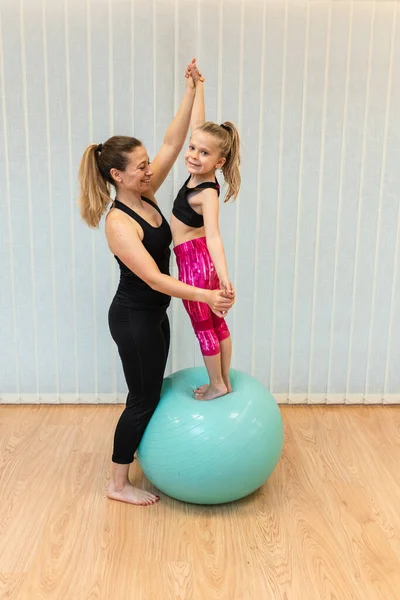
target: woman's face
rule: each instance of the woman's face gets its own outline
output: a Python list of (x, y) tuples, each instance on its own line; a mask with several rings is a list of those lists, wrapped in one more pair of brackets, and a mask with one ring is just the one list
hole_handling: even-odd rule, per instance
[(138, 193), (142, 195), (150, 188), (150, 181), (153, 173), (150, 167), (149, 158), (145, 147), (139, 146), (132, 151), (129, 155), (129, 161), (124, 171), (120, 171), (116, 169), (111, 169), (110, 173), (115, 180), (119, 190), (121, 190)]

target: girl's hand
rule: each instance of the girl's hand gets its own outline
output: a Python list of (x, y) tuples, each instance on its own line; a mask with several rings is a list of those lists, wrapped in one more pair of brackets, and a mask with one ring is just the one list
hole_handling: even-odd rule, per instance
[(233, 305), (234, 301), (234, 298), (228, 298), (224, 296), (221, 290), (205, 290), (207, 297), (207, 303), (211, 309), (218, 317), (223, 318)]
[(187, 80), (187, 87), (193, 89), (199, 81), (204, 82), (204, 78), (198, 69), (196, 64), (196, 60), (194, 57), (188, 65), (185, 72), (185, 77)]
[(235, 291), (233, 286), (229, 279), (227, 278), (228, 279), (224, 279), (220, 280), (220, 285), (222, 293), (228, 298), (234, 298), (235, 296)]

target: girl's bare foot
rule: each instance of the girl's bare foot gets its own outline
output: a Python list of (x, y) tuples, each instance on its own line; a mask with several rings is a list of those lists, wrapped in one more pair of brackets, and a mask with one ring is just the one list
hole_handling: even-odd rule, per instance
[(158, 502), (160, 496), (157, 496), (133, 486), (129, 483), (125, 484), (122, 488), (116, 489), (114, 483), (110, 481), (107, 494), (108, 498), (140, 506), (146, 506), (154, 504)]
[(197, 400), (210, 400), (226, 395), (227, 391), (227, 386), (223, 383), (219, 385), (208, 385), (202, 392), (198, 391), (195, 391), (195, 396)]
[[(198, 394), (204, 394), (210, 384), (203, 384), (194, 390), (195, 397)], [(225, 379), (224, 381), (227, 389), (227, 393), (231, 393), (233, 391), (232, 388), (230, 381), (231, 380), (226, 381)]]
[(209, 386), (209, 384), (203, 384), (194, 390), (194, 395), (201, 394), (203, 394)]
[(233, 391), (231, 383), (229, 379), (227, 380), (224, 379), (224, 382), (227, 388), (227, 393), (231, 393)]

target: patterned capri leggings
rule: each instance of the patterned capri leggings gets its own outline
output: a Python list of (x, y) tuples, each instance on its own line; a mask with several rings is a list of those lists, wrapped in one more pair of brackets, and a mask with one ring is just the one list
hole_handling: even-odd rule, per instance
[[(202, 237), (180, 244), (174, 248), (179, 272), (179, 280), (187, 284), (204, 289), (214, 290), (219, 288), (219, 280), (206, 244), (206, 238)], [(220, 353), (220, 342), (231, 335), (224, 319), (217, 317), (206, 303), (183, 300), (185, 308), (189, 316), (196, 336), (200, 344), (201, 351), (203, 356), (211, 356)]]

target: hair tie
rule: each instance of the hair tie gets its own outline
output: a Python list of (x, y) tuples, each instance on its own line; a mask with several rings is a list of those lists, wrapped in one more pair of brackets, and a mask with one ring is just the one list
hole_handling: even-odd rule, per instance
[(97, 147), (96, 150), (97, 152), (101, 153), (103, 145), (101, 142)]
[(229, 133), (230, 131), (228, 127), (223, 124), (222, 124), (219, 126)]

